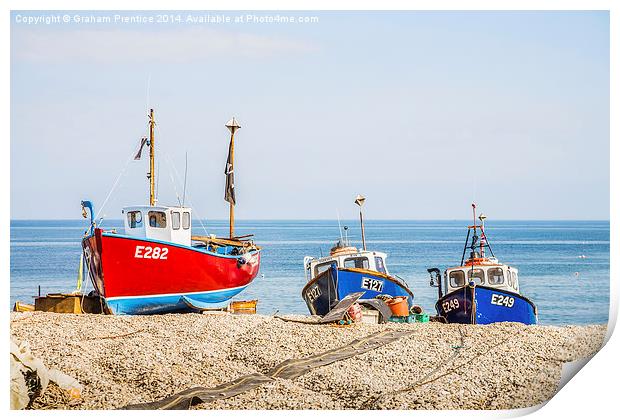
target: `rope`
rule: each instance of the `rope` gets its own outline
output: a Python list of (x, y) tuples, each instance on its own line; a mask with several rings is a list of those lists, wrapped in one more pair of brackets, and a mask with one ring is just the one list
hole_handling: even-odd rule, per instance
[(274, 313), (273, 317), (276, 319), (278, 319), (286, 322), (290, 322), (303, 324), (314, 325), (323, 325), (315, 321), (302, 320), (298, 320), (294, 319), (286, 318), (280, 316), (276, 316)]
[[(169, 170), (168, 172), (172, 183), (177, 200), (179, 204), (180, 207), (181, 205), (181, 201), (180, 197), (174, 177), (172, 171)], [(166, 153), (160, 150), (161, 153), (163, 154), (166, 161), (170, 166), (171, 164), (170, 160), (167, 153)]]
[(145, 331), (145, 329), (141, 329), (130, 332), (122, 334), (105, 336), (101, 337), (88, 337), (82, 340), (85, 341), (96, 340), (111, 339), (122, 338), (130, 336)]
[(97, 213), (93, 219), (94, 220), (96, 221), (101, 213), (104, 209), (109, 199), (116, 188), (119, 182), (126, 171), (128, 166), (129, 166), (129, 164), (133, 159), (134, 155), (135, 154), (131, 153), (123, 168), (117, 177), (112, 187), (102, 205)]
[[(158, 147), (159, 152), (161, 152), (169, 165), (169, 173), (173, 184), (174, 190), (180, 205), (182, 205), (175, 181), (171, 170), (170, 169), (171, 168), (179, 179), (181, 179), (176, 168), (172, 160), (166, 152), (160, 147)], [(187, 197), (186, 201), (196, 215), (201, 226), (206, 236), (208, 236), (208, 232), (200, 216), (196, 210), (192, 205), (191, 201), (189, 198), (189, 194), (186, 193)], [(161, 132), (159, 124), (155, 126), (159, 136), (162, 137)]]
[(99, 210), (93, 219), (93, 220), (97, 220), (97, 219), (105, 207), (108, 201), (118, 184), (121, 178), (124, 174), (129, 164), (133, 158), (133, 156), (130, 156), (123, 168), (117, 177), (116, 180)]
[(471, 349), (471, 347), (464, 345), (464, 336), (462, 328), (459, 325), (460, 340), (460, 344), (452, 346), (453, 353), (441, 362), (437, 367), (433, 369), (412, 385), (408, 387), (393, 391), (381, 393), (375, 397), (369, 398), (362, 406), (363, 409), (372, 409), (379, 400), (387, 395), (398, 395), (403, 393), (412, 391), (417, 388), (436, 381), (453, 373), (455, 373), (461, 368), (469, 366), (472, 361), (486, 355), (491, 355), (490, 350), (501, 347), (519, 338), (525, 334), (525, 330), (519, 334), (511, 336), (507, 339), (503, 340), (498, 343), (491, 346), (484, 351), (476, 354), (462, 363), (454, 367), (450, 368), (442, 374), (431, 379), (431, 376), (443, 368), (458, 357), (462, 349)]

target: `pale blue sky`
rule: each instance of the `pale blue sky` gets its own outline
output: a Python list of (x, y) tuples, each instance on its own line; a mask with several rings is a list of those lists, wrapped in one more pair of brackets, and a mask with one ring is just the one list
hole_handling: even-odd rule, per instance
[[(320, 22), (305, 24), (151, 25), (19, 24), (16, 16), (40, 16), (38, 12), (12, 12), (11, 69), (11, 218), (78, 218), (80, 199), (91, 199), (98, 209), (146, 130), (147, 79), (151, 78), (149, 100), (160, 126), (160, 204), (175, 204), (176, 198), (164, 152), (183, 175), (185, 151), (189, 152), (188, 196), (199, 217), (227, 218), (227, 204), (223, 199), (225, 162), (229, 135), (223, 124), (234, 114), (242, 126), (236, 138), (237, 217), (242, 219), (315, 218), (355, 218), (354, 196), (360, 192), (367, 197), (367, 218), (428, 219), (468, 219), (472, 200), (493, 219), (609, 219), (609, 15), (605, 12), (347, 12), (308, 12)], [(119, 219), (121, 206), (148, 201), (147, 160), (130, 162), (118, 187), (102, 214)], [(173, 171), (178, 191), (183, 183)]]

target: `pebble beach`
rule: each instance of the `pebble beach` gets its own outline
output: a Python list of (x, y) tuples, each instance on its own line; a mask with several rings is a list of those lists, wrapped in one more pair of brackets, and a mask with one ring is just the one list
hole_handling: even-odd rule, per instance
[[(380, 348), (311, 371), (293, 380), (278, 379), (233, 397), (195, 405), (191, 409), (509, 409), (530, 407), (549, 400), (557, 390), (563, 363), (591, 356), (602, 346), (607, 325), (565, 326), (526, 326), (521, 324), (505, 323), (481, 326), (428, 323), (335, 326), (290, 322), (271, 316), (221, 313), (142, 316), (79, 315), (39, 312), (11, 313), (10, 324), (11, 338), (17, 341), (26, 340), (35, 356), (40, 358), (48, 368), (55, 368), (77, 379), (83, 387), (81, 399), (76, 402), (42, 397), (35, 409), (117, 409), (127, 405), (156, 401), (194, 386), (214, 387), (252, 373), (265, 373), (286, 359), (307, 357), (348, 343), (385, 329), (412, 330), (410, 334)], [(310, 322), (310, 317), (289, 315), (286, 319)]]

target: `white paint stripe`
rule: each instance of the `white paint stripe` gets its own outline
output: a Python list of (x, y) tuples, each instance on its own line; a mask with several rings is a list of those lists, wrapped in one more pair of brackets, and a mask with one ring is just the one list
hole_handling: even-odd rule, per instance
[(108, 298), (104, 298), (108, 301), (112, 302), (117, 300), (126, 299), (138, 299), (158, 297), (164, 297), (181, 296), (188, 295), (207, 294), (211, 294), (241, 289), (242, 289), (248, 286), (240, 286), (238, 287), (208, 291), (196, 292), (175, 293), (167, 294), (141, 295), (135, 296), (123, 296)]

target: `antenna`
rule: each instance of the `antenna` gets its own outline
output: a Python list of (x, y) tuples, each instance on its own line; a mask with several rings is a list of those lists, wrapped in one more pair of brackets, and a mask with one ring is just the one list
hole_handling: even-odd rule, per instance
[(157, 175), (156, 186), (155, 191), (156, 191), (155, 195), (155, 199), (154, 203), (157, 204), (159, 192), (159, 182), (160, 176), (159, 178), (160, 172), (160, 168), (159, 159), (157, 162)]
[(186, 150), (185, 157), (185, 172), (184, 177), (183, 196), (182, 203), (181, 207), (184, 207), (185, 198), (186, 194), (186, 184), (187, 180), (188, 160), (188, 155)]
[(341, 241), (343, 241), (343, 237), (341, 224), (340, 217), (338, 209), (337, 210), (337, 217), (339, 230), (340, 236)]
[(150, 103), (150, 89), (151, 75), (149, 72), (147, 80), (146, 99), (146, 107), (147, 111), (148, 111)]

